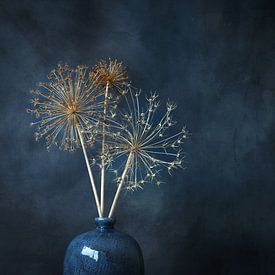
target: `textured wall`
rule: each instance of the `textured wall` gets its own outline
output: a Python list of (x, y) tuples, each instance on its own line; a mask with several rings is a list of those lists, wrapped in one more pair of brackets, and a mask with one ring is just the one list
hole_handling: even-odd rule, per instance
[[(177, 120), (187, 125), (192, 134), (185, 146), (188, 168), (179, 172), (160, 188), (148, 185), (143, 191), (121, 197), (117, 214), (117, 227), (135, 237), (143, 248), (147, 274), (233, 274), (275, 274), (275, 218), (274, 152), (275, 60), (275, 10), (272, 1), (161, 1), (0, 1), (0, 114), (0, 157), (0, 270), (0, 274), (52, 275), (61, 274), (63, 257), (66, 246), (72, 237), (93, 228), (93, 218), (96, 214), (82, 155), (78, 152), (72, 155), (55, 149), (47, 152), (43, 143), (36, 143), (33, 138), (33, 129), (29, 128), (30, 118), (25, 112), (29, 97), (29, 90), (39, 81), (44, 81), (47, 74), (59, 60), (73, 65), (84, 63), (93, 64), (100, 58), (116, 57), (128, 66), (130, 76), (135, 85), (147, 91), (158, 90), (163, 98), (171, 97), (181, 106), (176, 112)], [(108, 186), (109, 193), (115, 190)]]

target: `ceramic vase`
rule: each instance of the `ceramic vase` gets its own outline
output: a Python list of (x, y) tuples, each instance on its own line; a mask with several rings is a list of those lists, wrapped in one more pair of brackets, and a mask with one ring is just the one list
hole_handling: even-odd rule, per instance
[(117, 230), (114, 228), (115, 220), (111, 218), (95, 218), (96, 227), (94, 230), (80, 235), (74, 238), (70, 243), (67, 249), (64, 262), (64, 271), (63, 275), (86, 275), (90, 274), (107, 275), (144, 275), (144, 266), (142, 252), (136, 240), (130, 236)]

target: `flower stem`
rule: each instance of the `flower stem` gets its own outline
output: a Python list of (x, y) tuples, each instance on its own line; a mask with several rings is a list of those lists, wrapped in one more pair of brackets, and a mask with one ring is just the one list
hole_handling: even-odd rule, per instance
[(133, 153), (131, 152), (130, 152), (122, 175), (121, 180), (119, 184), (113, 201), (108, 217), (111, 218), (112, 216), (117, 203), (118, 198), (120, 194), (123, 184), (127, 174), (129, 167), (130, 169), (130, 163), (131, 165)]
[(92, 188), (96, 204), (99, 217), (102, 217), (99, 201), (95, 184), (93, 176), (90, 165), (87, 155), (87, 154), (84, 143), (82, 134), (79, 128), (79, 126), (76, 126), (77, 130), (80, 140), (84, 156), (88, 171), (89, 177), (90, 177), (90, 181)]
[(100, 202), (101, 212), (104, 217), (104, 192), (105, 174), (105, 161), (104, 157), (105, 149), (105, 124), (107, 109), (108, 92), (109, 86), (109, 82), (107, 82), (105, 91), (104, 108), (104, 119), (102, 127), (102, 151), (101, 170), (101, 187)]

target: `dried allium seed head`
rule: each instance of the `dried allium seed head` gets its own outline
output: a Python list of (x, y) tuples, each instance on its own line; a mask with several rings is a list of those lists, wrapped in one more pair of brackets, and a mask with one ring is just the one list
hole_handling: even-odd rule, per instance
[[(142, 185), (147, 182), (154, 182), (158, 186), (163, 182), (159, 180), (159, 173), (164, 166), (167, 170), (170, 175), (173, 170), (183, 166), (183, 162), (182, 145), (187, 136), (187, 132), (185, 128), (178, 132), (175, 132), (171, 135), (168, 134), (176, 122), (172, 120), (171, 112), (176, 108), (175, 104), (168, 102), (165, 114), (159, 120), (155, 114), (160, 105), (158, 100), (158, 96), (154, 93), (147, 97), (147, 105), (144, 110), (139, 101), (140, 93), (132, 91), (130, 91), (125, 98), (128, 107), (126, 112), (120, 112), (116, 121), (110, 120), (110, 126), (108, 132), (108, 139), (107, 141), (109, 153), (113, 159), (119, 159), (119, 162), (124, 163), (130, 154), (132, 156), (127, 177), (125, 181), (126, 189), (131, 190), (142, 188)], [(115, 175), (122, 175), (118, 168)], [(120, 178), (116, 178), (116, 182), (120, 183)], [(121, 165), (122, 169), (125, 166)]]
[(32, 109), (27, 109), (27, 113), (33, 113), (38, 120), (30, 125), (37, 125), (37, 130), (35, 134), (36, 141), (44, 137), (48, 148), (53, 144), (59, 145), (62, 150), (74, 151), (80, 144), (78, 129), (83, 133), (83, 137), (86, 143), (93, 143), (97, 132), (94, 126), (97, 121), (97, 118), (103, 107), (103, 97), (101, 91), (95, 91), (92, 83), (88, 75), (88, 67), (82, 65), (75, 68), (71, 68), (67, 65), (58, 65), (57, 69), (51, 71), (48, 77), (49, 81), (45, 83), (39, 83), (40, 90), (31, 91), (35, 98), (31, 99)]
[(117, 96), (116, 97), (124, 94), (125, 92), (125, 86), (127, 86), (128, 82), (128, 78), (127, 73), (124, 66), (123, 66), (122, 62), (119, 62), (116, 60), (109, 59), (109, 63), (103, 60), (98, 63), (93, 69), (90, 73), (90, 78), (94, 84), (95, 87), (101, 89), (105, 89), (106, 85), (109, 85), (109, 87), (114, 89), (114, 90), (118, 92)]

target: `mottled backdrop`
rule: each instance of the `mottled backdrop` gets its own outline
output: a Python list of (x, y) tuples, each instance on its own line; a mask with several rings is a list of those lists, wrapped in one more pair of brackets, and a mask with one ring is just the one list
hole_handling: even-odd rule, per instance
[[(25, 112), (29, 98), (29, 91), (39, 81), (45, 81), (49, 71), (60, 61), (75, 65), (80, 63), (93, 64), (101, 58), (113, 57), (126, 62), (132, 82), (145, 91), (157, 90), (163, 98), (173, 98), (180, 107), (176, 112), (176, 118), (192, 132), (192, 136), (185, 145), (187, 169), (179, 172), (160, 187), (148, 186), (141, 192), (122, 196), (117, 210), (117, 227), (135, 237), (143, 249), (147, 274), (181, 274), (194, 275), (198, 274), (263, 275), (275, 274), (275, 144), (274, 140), (275, 72), (275, 5), (270, 1), (229, 1), (225, 0), (209, 1), (159, 1), (15, 1), (1, 0), (0, 5), (0, 158), (0, 274), (41, 275), (57, 275), (62, 273), (62, 263), (66, 246), (73, 237), (94, 227), (93, 217), (97, 214), (93, 201), (83, 157), (80, 152), (70, 154), (54, 149), (47, 153), (44, 143), (34, 141), (33, 130), (29, 126), (31, 119)], [(115, 190), (109, 186), (108, 193)]]

